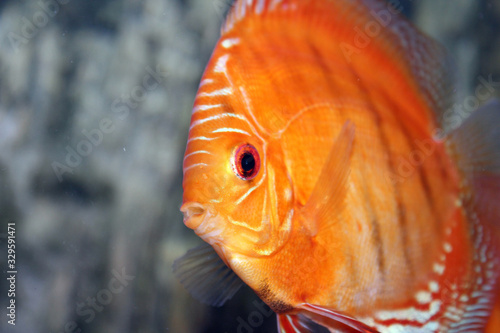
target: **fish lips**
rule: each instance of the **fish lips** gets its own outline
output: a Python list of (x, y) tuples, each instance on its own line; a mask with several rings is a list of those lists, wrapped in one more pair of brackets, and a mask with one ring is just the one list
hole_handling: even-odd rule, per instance
[(202, 223), (205, 219), (207, 213), (207, 209), (201, 204), (194, 202), (189, 202), (183, 204), (180, 209), (184, 216), (183, 220), (185, 225), (189, 228), (195, 230), (199, 228)]
[(214, 248), (214, 249), (227, 266), (230, 267), (223, 246), (220, 245), (221, 229), (215, 228), (214, 223), (215, 222), (213, 218), (217, 216), (217, 213), (203, 205), (195, 202), (189, 202), (183, 204), (180, 209), (184, 216), (184, 224), (189, 228), (193, 229), (197, 235)]
[(213, 209), (213, 207), (204, 205), (196, 202), (189, 202), (181, 205), (181, 211), (184, 215), (184, 224), (188, 227), (194, 230), (197, 235), (211, 245), (220, 239), (222, 230), (218, 222), (219, 221), (217, 211)]

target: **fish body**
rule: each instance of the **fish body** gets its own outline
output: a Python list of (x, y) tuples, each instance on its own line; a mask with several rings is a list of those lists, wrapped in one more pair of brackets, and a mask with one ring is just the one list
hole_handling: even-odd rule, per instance
[(202, 79), (194, 105), (184, 162), (183, 222), (214, 248), (220, 258), (278, 314), (278, 329), (282, 332), (309, 332), (304, 317), (328, 328), (331, 332), (470, 332), (495, 331), (499, 273), (499, 209), (494, 203), (500, 192), (498, 130), (492, 125), (499, 120), (500, 103), (492, 102), (458, 129), (450, 129), (443, 117), (452, 99), (452, 80), (444, 49), (401, 18), (397, 10), (378, 0), (258, 0), (235, 2)]

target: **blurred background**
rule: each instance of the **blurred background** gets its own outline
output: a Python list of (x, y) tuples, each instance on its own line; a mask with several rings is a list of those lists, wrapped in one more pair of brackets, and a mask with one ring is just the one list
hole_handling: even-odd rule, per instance
[[(182, 163), (192, 104), (201, 75), (219, 35), (219, 29), (231, 0), (39, 0), (1, 0), (0, 5), (0, 261), (3, 275), (0, 281), (0, 332), (102, 333), (107, 332), (276, 332), (275, 319), (250, 290), (244, 289), (222, 308), (211, 308), (193, 299), (174, 278), (171, 268), (173, 261), (188, 249), (201, 243), (190, 229), (184, 227), (179, 209), (182, 195)], [(458, 75), (457, 89), (458, 101), (470, 95), (482, 79), (500, 81), (500, 0), (429, 0), (401, 1), (405, 14), (419, 27), (445, 44), (454, 56)], [(16, 326), (8, 325), (7, 236), (7, 223), (16, 223)]]

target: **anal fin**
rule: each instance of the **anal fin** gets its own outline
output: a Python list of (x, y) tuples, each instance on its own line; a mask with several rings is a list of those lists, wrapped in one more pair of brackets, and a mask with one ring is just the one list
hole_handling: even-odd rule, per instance
[(332, 332), (355, 333), (377, 333), (378, 331), (349, 316), (325, 307), (305, 303), (297, 306), (295, 313), (289, 314), (278, 314), (278, 333), (319, 333)]
[(305, 303), (298, 306), (301, 314), (313, 321), (335, 332), (339, 331), (344, 332), (373, 333), (379, 333), (376, 329), (368, 326), (356, 319), (340, 312), (321, 306)]
[(310, 333), (311, 331), (305, 324), (298, 315), (284, 314), (277, 314), (278, 333)]

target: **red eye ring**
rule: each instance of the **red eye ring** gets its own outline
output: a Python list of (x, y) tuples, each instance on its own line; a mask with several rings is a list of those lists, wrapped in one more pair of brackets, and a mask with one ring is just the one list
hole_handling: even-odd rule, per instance
[(243, 144), (236, 149), (234, 155), (232, 163), (233, 170), (238, 177), (243, 180), (250, 180), (254, 178), (258, 173), (260, 168), (260, 157), (258, 152), (256, 148), (249, 144)]

